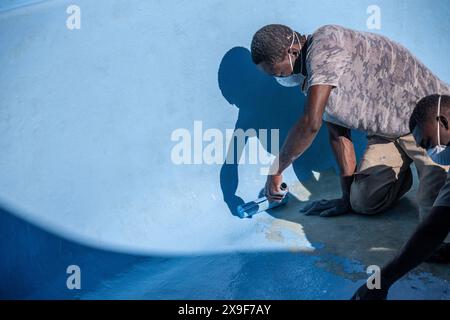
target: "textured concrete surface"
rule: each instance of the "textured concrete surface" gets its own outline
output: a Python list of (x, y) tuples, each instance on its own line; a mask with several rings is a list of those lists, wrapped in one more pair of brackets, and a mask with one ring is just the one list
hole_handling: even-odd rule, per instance
[[(119, 277), (106, 281), (95, 292), (80, 296), (80, 298), (95, 298), (101, 296), (112, 298), (130, 298), (139, 299), (156, 295), (163, 298), (210, 299), (344, 299), (351, 296), (356, 283), (364, 282), (366, 276), (366, 267), (370, 265), (382, 265), (391, 259), (396, 252), (407, 239), (418, 223), (418, 211), (414, 201), (417, 188), (417, 179), (413, 188), (394, 208), (379, 216), (367, 217), (352, 214), (329, 219), (305, 216), (297, 211), (305, 204), (302, 198), (306, 186), (310, 191), (318, 190), (321, 198), (336, 197), (339, 184), (337, 177), (331, 172), (324, 172), (320, 178), (291, 186), (290, 202), (287, 206), (270, 211), (269, 216), (263, 215), (254, 217), (262, 227), (261, 231), (268, 240), (287, 244), (289, 248), (287, 252), (242, 254), (192, 257), (183, 259), (170, 259), (164, 262), (164, 271), (157, 270), (154, 263), (144, 262), (135, 266)], [(450, 299), (450, 277), (448, 265), (425, 263), (407, 275), (391, 289), (389, 299)], [(128, 291), (119, 293), (111, 288), (128, 288)], [(187, 280), (183, 274), (190, 274)]]
[[(282, 88), (271, 78), (260, 73), (251, 62), (248, 50), (253, 33), (267, 23), (285, 23), (303, 33), (310, 33), (323, 24), (335, 23), (366, 31), (367, 9), (371, 1), (165, 1), (75, 1), (81, 9), (81, 30), (66, 29), (67, 8), (73, 1), (55, 0), (51, 1), (7, 1), (0, 4), (0, 176), (1, 298), (232, 298), (347, 299), (364, 279), (366, 265), (383, 263), (400, 247), (416, 223), (417, 215), (412, 196), (384, 215), (371, 218), (347, 216), (329, 220), (299, 215), (298, 210), (308, 200), (338, 195), (337, 179), (330, 171), (336, 167), (327, 140), (326, 128), (322, 128), (314, 144), (285, 174), (285, 180), (291, 186), (293, 199), (285, 208), (244, 220), (237, 218), (234, 211), (237, 204), (255, 199), (266, 179), (260, 173), (261, 165), (245, 163), (237, 165), (212, 164), (176, 165), (170, 157), (176, 143), (170, 139), (174, 131), (184, 128), (194, 136), (194, 121), (202, 121), (204, 130), (214, 128), (225, 134), (227, 129), (279, 129), (281, 144), (293, 123), (303, 110), (304, 98), (298, 90)], [(377, 1), (382, 11), (382, 29), (375, 31), (389, 36), (405, 45), (443, 79), (450, 80), (448, 2), (444, 0), (426, 1)], [(447, 268), (425, 265), (393, 288), (392, 298), (449, 298)], [(80, 265), (82, 274), (82, 291), (68, 291), (65, 284), (69, 264)], [(364, 135), (354, 132), (359, 156), (365, 145)], [(244, 154), (252, 143), (259, 144), (263, 136), (257, 135), (248, 139)], [(277, 152), (269, 146), (261, 151), (267, 156)]]

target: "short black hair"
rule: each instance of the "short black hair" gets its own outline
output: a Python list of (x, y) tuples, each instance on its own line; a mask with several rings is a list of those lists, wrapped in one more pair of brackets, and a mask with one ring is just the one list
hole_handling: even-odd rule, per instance
[[(292, 42), (293, 30), (287, 26), (278, 24), (271, 24), (263, 27), (257, 31), (253, 37), (251, 45), (251, 54), (253, 62), (257, 65), (263, 62), (272, 64), (282, 61), (285, 55), (284, 49), (289, 47)], [(300, 35), (297, 32), (297, 34), (300, 39)]]
[[(437, 108), (439, 100), (440, 95), (435, 94), (424, 97), (417, 104), (410, 118), (409, 125), (410, 133), (418, 126), (420, 126), (426, 121), (436, 118), (437, 114)], [(450, 96), (446, 95), (442, 95), (441, 102), (441, 111), (450, 109)]]

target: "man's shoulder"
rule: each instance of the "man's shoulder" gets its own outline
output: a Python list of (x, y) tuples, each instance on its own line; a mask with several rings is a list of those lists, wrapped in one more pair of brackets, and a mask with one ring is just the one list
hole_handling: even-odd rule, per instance
[(340, 48), (344, 46), (344, 40), (346, 36), (347, 29), (339, 25), (328, 24), (330, 25), (323, 25), (313, 32), (311, 39), (311, 44), (310, 49), (314, 51), (322, 51), (328, 48), (330, 49), (338, 47)]
[(327, 24), (329, 25), (324, 25), (315, 30), (312, 35), (313, 35), (313, 38), (316, 38), (326, 36), (330, 36), (336, 34), (341, 33), (347, 30), (349, 30), (348, 29), (342, 26), (333, 24)]
[(312, 37), (314, 39), (328, 39), (331, 41), (342, 41), (354, 39), (361, 39), (361, 37), (383, 37), (383, 36), (376, 34), (357, 30), (334, 24), (328, 24), (320, 27), (313, 32)]
[(329, 51), (344, 50), (345, 48), (345, 31), (349, 30), (339, 25), (330, 24), (328, 25), (323, 25), (313, 32), (310, 38), (310, 43), (308, 48), (308, 52), (307, 59), (319, 55), (324, 54)]

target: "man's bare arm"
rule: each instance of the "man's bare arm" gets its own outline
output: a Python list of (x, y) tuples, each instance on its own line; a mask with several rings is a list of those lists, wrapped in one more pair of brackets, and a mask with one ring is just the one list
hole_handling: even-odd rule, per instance
[(281, 201), (283, 197), (280, 193), (280, 188), (282, 181), (282, 172), (310, 146), (321, 127), (322, 123), (322, 116), (331, 91), (334, 87), (327, 85), (315, 85), (309, 89), (304, 113), (289, 132), (280, 152), (271, 169), (271, 173), (268, 177), (266, 185), (266, 196), (273, 201)]
[(381, 289), (375, 290), (368, 290), (366, 285), (361, 286), (351, 299), (360, 300), (386, 299), (390, 287), (398, 280), (429, 257), (439, 245), (444, 241), (450, 230), (450, 207), (442, 207), (433, 207), (430, 213), (419, 225), (410, 238), (400, 251), (381, 271)]
[(351, 185), (353, 181), (354, 175), (356, 168), (356, 158), (350, 130), (341, 126), (326, 122), (328, 127), (330, 143), (340, 170), (340, 178), (342, 193), (342, 197), (337, 199), (323, 200), (310, 203), (301, 210), (306, 215), (319, 215), (323, 217), (331, 217), (345, 214), (351, 211), (350, 196)]
[(348, 200), (350, 197), (350, 188), (353, 181), (355, 170), (356, 172), (356, 157), (354, 147), (351, 136), (351, 130), (347, 128), (334, 124), (326, 122), (329, 133), (329, 138), (331, 146), (340, 170), (340, 176), (342, 193), (342, 197)]
[(279, 159), (279, 165), (276, 174), (281, 174), (294, 161), (305, 152), (312, 143), (314, 139), (321, 127), (322, 123), (322, 117), (330, 94), (333, 87), (328, 85), (317, 85), (311, 87), (309, 90), (304, 113), (289, 132), (280, 152)]

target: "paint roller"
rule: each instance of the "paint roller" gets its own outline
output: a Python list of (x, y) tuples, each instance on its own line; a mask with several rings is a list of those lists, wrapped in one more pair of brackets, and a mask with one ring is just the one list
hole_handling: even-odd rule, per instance
[(241, 218), (250, 218), (254, 215), (258, 213), (284, 205), (288, 202), (288, 187), (286, 183), (282, 183), (280, 187), (284, 196), (281, 202), (270, 202), (266, 196), (260, 198), (254, 201), (249, 202), (244, 204), (237, 207), (237, 212)]

